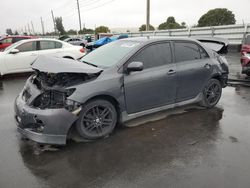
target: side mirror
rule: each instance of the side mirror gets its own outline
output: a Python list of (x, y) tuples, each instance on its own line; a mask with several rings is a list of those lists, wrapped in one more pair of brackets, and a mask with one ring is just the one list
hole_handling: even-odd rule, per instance
[(12, 49), (12, 51), (11, 49), (9, 53), (12, 54), (16, 54), (20, 52), (18, 49)]
[(132, 62), (127, 66), (127, 70), (128, 74), (130, 72), (142, 71), (143, 69), (143, 63), (141, 62)]
[(2, 45), (2, 42), (0, 42), (0, 45)]

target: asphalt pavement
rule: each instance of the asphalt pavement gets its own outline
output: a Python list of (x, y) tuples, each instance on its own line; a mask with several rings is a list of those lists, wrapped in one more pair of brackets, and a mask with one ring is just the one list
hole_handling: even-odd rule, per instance
[[(225, 88), (219, 104), (214, 109), (205, 109), (192, 105), (147, 116), (131, 122), (131, 128), (125, 128), (119, 127), (115, 129), (114, 133), (107, 138), (89, 143), (69, 141), (66, 146), (58, 147), (40, 146), (30, 141), (22, 139), (17, 131), (13, 115), (13, 101), (23, 87), (27, 76), (4, 77), (0, 82), (0, 188), (56, 188), (105, 187), (109, 188), (126, 187), (141, 187), (146, 188), (157, 187), (183, 187), (187, 188), (202, 187), (206, 188), (221, 187), (233, 188), (238, 187), (249, 187), (250, 181), (250, 88), (237, 85)], [(231, 71), (235, 77), (239, 72), (240, 78), (247, 79), (241, 75), (238, 59), (238, 54), (231, 54), (228, 58)]]

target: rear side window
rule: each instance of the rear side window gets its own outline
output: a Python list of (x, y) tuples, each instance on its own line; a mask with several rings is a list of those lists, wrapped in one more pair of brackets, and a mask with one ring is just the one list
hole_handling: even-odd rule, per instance
[(16, 49), (17, 49), (21, 52), (36, 51), (36, 42), (28, 42), (24, 43), (16, 47)]
[(1, 42), (2, 44), (11, 43), (12, 43), (12, 38), (5, 38), (7, 39), (3, 39)]
[(168, 64), (172, 62), (172, 55), (171, 50), (170, 43), (157, 43), (159, 44), (154, 44), (149, 46), (145, 48), (136, 55), (132, 60), (132, 61), (136, 61), (143, 62), (144, 66), (145, 69), (164, 65)]
[(45, 50), (52, 49), (61, 48), (62, 46), (62, 44), (58, 42), (52, 41), (40, 41), (40, 50)]
[(15, 36), (12, 40), (12, 44), (13, 43), (26, 39), (29, 39), (27, 38), (17, 37), (16, 39)]
[(201, 47), (194, 43), (188, 42), (175, 42), (175, 52), (176, 62), (189, 61), (200, 59), (202, 59), (208, 57), (208, 56), (204, 49), (201, 48)]

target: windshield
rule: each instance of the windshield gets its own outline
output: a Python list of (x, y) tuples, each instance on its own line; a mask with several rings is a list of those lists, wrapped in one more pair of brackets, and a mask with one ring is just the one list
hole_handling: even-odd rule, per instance
[(127, 55), (134, 49), (138, 47), (140, 43), (139, 42), (131, 41), (116, 41), (103, 46), (99, 48), (88, 54), (81, 59), (82, 62), (86, 62), (87, 63), (92, 64), (99, 67), (110, 67), (116, 64), (117, 63)]

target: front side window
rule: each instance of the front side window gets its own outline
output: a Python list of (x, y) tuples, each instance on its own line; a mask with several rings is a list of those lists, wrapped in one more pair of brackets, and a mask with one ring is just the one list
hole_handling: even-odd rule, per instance
[(143, 63), (144, 65), (144, 69), (160, 66), (164, 65), (169, 64), (172, 62), (172, 55), (171, 50), (170, 43), (157, 43), (159, 44), (154, 44), (149, 46), (145, 48), (136, 55), (132, 60), (133, 61), (138, 61)]
[(40, 41), (40, 50), (44, 50), (53, 49), (62, 48), (62, 44), (58, 42), (52, 41)]
[(35, 51), (36, 49), (36, 42), (27, 42), (25, 43), (24, 43), (16, 47), (16, 49), (17, 49), (21, 52)]
[(187, 42), (175, 42), (175, 50), (176, 62), (190, 61), (194, 60), (201, 59), (208, 57), (208, 56), (204, 49), (203, 49), (196, 44), (195, 43)]

